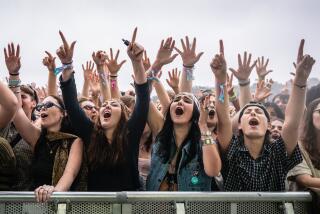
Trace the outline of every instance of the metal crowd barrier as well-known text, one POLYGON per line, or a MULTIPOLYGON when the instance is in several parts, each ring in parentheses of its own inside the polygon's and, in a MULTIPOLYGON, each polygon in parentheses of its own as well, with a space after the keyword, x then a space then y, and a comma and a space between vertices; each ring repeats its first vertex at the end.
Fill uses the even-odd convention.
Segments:
POLYGON ((33 192, 0 192, 0 213, 3 214, 97 214, 183 214, 204 214, 208 213, 213 214, 248 214, 252 213, 257 214, 305 214, 311 205, 312 198, 309 192, 283 192, 279 193, 259 192, 102 192, 60 192, 54 193, 48 203, 36 203, 33 192))

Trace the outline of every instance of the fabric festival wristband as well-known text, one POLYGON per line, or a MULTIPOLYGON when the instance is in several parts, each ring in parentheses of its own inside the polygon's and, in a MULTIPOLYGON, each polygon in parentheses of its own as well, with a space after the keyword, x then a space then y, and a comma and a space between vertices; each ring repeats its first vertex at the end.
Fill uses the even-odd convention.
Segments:
POLYGON ((152 82, 153 81, 160 82, 160 80, 156 77, 148 77, 147 79, 152 82))
POLYGON ((220 91, 218 99, 221 103, 224 103, 225 99, 224 93, 224 89, 225 83, 219 85, 220 91))
POLYGON ((67 69, 73 69, 73 65, 71 64, 65 64, 60 67, 55 68, 54 72, 55 76, 56 76, 63 71, 67 69))
POLYGON ((20 86, 21 80, 19 79, 9 79, 8 84, 9 87, 16 87, 20 86))
POLYGON ((192 67, 187 67, 183 66, 183 71, 186 72, 188 82, 189 81, 191 81, 195 79, 193 75, 194 66, 192 67))
POLYGON ((235 92, 234 92, 232 96, 229 97, 229 101, 231 102, 235 102, 233 101, 237 100, 237 96, 235 92))
POLYGON ((115 88, 117 84, 117 80, 116 79, 112 79, 110 80, 111 86, 111 88, 114 89, 115 88))

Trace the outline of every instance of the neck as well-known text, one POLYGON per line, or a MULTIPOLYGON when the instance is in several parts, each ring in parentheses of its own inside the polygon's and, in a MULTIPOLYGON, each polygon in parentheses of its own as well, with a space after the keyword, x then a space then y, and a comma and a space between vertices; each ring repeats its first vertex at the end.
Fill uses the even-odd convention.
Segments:
POLYGON ((191 123, 187 123, 189 124, 178 125, 174 124, 174 128, 175 140, 176 146, 179 148, 187 136, 189 131, 191 127, 191 123))
POLYGON ((105 130, 105 135, 107 139, 110 144, 112 143, 113 139, 114 128, 109 128, 105 130))
POLYGON ((244 144, 248 150, 253 159, 257 159, 260 156, 262 149, 264 141, 264 136, 260 138, 249 138, 246 136, 244 136, 244 144))
POLYGON ((61 123, 59 123, 57 124, 47 128, 48 131, 53 132, 59 132, 61 128, 61 123))

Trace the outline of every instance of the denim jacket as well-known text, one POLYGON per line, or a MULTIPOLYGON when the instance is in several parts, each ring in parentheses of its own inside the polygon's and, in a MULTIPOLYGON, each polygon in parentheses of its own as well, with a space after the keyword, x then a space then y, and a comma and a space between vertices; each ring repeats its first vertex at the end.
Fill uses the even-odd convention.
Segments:
MULTIPOLYGON (((194 158, 186 164, 187 156, 189 155, 191 143, 195 143, 189 140, 182 149, 181 157, 177 172, 178 191, 211 191, 211 184, 212 178, 206 175, 204 169, 203 164, 198 161, 201 160, 198 155, 202 155, 202 149, 199 150, 201 154, 196 154, 194 158)), ((160 185, 164 179, 168 171, 169 161, 163 164, 163 160, 159 157, 158 153, 159 147, 159 141, 153 147, 150 171, 147 180, 147 187, 146 187, 148 191, 159 191, 160 185)), ((173 145, 174 148, 174 142, 173 145)))

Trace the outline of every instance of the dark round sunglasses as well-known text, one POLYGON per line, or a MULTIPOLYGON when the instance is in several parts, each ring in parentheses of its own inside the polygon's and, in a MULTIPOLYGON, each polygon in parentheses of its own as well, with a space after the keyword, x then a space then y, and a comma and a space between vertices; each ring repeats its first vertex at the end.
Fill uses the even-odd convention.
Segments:
POLYGON ((38 111, 39 111, 43 108, 47 109, 52 107, 54 106, 62 110, 64 110, 62 107, 54 103, 49 101, 50 102, 42 103, 38 104, 35 109, 38 111))

